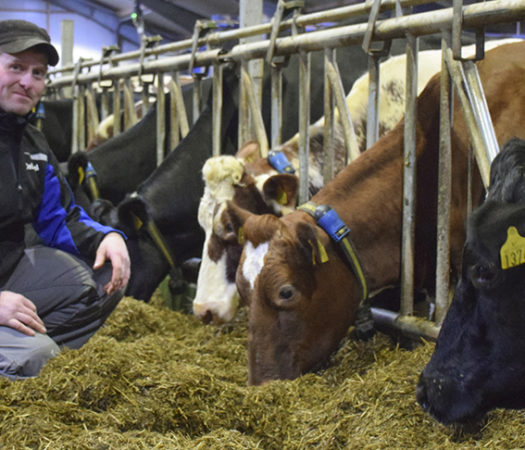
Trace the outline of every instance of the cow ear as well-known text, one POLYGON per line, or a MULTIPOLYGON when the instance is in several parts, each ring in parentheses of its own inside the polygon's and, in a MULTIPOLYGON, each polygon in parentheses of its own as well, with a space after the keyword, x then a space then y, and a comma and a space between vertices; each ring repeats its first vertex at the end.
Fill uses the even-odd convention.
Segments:
POLYGON ((306 260, 311 261, 313 265, 321 264, 326 262, 329 260, 327 252, 325 247, 317 233, 316 228, 304 222, 298 222, 296 231, 299 243, 300 243, 300 250, 305 256, 306 260))
POLYGON ((263 185, 263 193, 266 203, 272 205, 277 213, 285 214, 295 207, 297 203, 298 191, 298 179, 295 175, 287 174, 277 174, 269 177, 263 185))
POLYGON ((262 158, 260 151, 259 145, 258 145, 257 141, 253 140, 246 143, 238 150, 235 156, 240 159, 246 164, 252 163, 262 158))
POLYGON ((282 227, 278 217, 272 214, 253 214, 248 212, 248 217, 244 223, 243 232, 243 236, 245 240, 249 240, 256 248, 261 243, 269 241, 277 230, 281 230, 285 227, 282 227))
POLYGON ((224 208, 220 207, 219 212, 214 217, 213 232, 226 241, 236 241, 241 245, 245 243, 244 232, 244 224, 250 215, 250 212, 236 205, 235 203, 229 201, 224 204, 224 208))
POLYGON ((149 221, 150 217, 146 204, 142 198, 134 196, 131 196, 124 199, 118 206, 118 217, 119 227, 129 236, 136 236, 145 224, 149 221))
POLYGON ((85 152, 77 152, 72 154, 68 160, 67 166, 68 172, 66 177, 68 182, 73 190, 75 190, 81 185, 85 178, 85 174, 86 168, 88 164, 88 159, 85 152))

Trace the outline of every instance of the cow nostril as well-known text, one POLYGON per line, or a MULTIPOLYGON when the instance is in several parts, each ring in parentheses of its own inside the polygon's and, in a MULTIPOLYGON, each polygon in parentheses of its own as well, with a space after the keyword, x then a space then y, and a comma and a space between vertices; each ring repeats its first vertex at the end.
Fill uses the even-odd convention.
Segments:
POLYGON ((427 394, 426 389, 424 382, 420 379, 420 380, 417 385, 416 390, 416 399, 421 406, 424 411, 427 411, 429 407, 427 394))
POLYGON ((201 319, 204 324, 209 324, 211 323, 213 319, 213 315, 211 311, 209 310, 208 309, 204 315, 203 315, 201 319))

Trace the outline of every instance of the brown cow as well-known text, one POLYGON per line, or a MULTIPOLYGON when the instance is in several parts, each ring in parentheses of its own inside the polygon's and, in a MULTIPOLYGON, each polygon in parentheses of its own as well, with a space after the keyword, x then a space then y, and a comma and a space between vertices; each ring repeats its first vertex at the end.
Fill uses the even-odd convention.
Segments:
MULTIPOLYGON (((287 174, 278 174, 265 158, 260 157, 258 144, 252 142, 247 144, 237 152, 238 162, 230 156, 221 156, 210 158, 203 168, 205 191, 199 207, 199 222, 206 233, 193 308, 195 314, 206 321, 211 320, 216 323, 232 320, 238 306, 239 298, 235 284, 235 274, 242 249, 238 239, 238 223, 232 205, 226 204, 227 200, 254 213, 273 213, 280 216, 295 208, 297 196, 297 179, 287 174)), ((406 54, 402 54, 388 59, 381 63, 381 74, 379 112, 379 131, 380 137, 394 127, 403 116, 405 96, 406 54)), ((354 125, 358 147, 361 152, 366 149, 366 127, 369 83, 367 73, 356 80, 346 98, 346 102, 354 125)), ((323 131, 324 116, 309 128, 310 144, 309 181, 310 195, 314 195, 323 185, 324 157, 323 131)), ((441 68, 441 50, 425 50, 418 53, 418 93, 422 90, 429 80, 441 68)), ((344 166, 345 147, 341 122, 336 121, 334 137, 335 161, 334 168, 335 174, 344 166)), ((296 169, 299 165, 298 156, 299 135, 297 134, 279 147, 296 169)), ((486 49, 518 40, 513 38, 486 42, 486 49)), ((463 55, 470 55, 475 51, 474 45, 463 48, 463 55)))
MULTIPOLYGON (((353 324, 360 301, 360 285, 329 237, 306 212, 299 210, 279 219, 270 215, 249 215, 244 225, 244 236, 247 240, 237 273, 237 286, 241 296, 249 305, 249 382, 255 385, 273 379, 294 378, 319 366, 335 351, 349 326, 353 324)), ((402 180, 404 123, 402 122, 348 166, 311 199, 315 204, 331 206, 351 230, 351 238, 360 257, 371 291, 399 283, 402 217, 402 180)), ((417 99, 416 139, 417 179, 415 262, 415 285, 432 290, 434 282, 438 147, 440 78, 435 76, 417 99)), ((525 43, 503 45, 488 53, 477 65, 500 146, 513 135, 525 137, 525 87, 521 81, 525 68, 525 43)), ((452 184, 450 234, 451 254, 451 268, 456 274, 460 264, 464 235, 469 140, 460 108, 456 103, 452 133, 452 184)), ((476 170, 473 177, 473 203, 479 203, 484 190, 476 170)))

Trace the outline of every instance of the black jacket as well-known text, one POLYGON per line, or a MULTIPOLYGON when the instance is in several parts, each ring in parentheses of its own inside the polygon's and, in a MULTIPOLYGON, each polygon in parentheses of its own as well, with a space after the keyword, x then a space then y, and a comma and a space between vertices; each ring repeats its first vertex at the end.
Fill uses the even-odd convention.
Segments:
POLYGON ((23 117, 0 111, 0 286, 7 280, 24 251, 24 229, 27 224, 32 224, 34 229, 45 244, 88 259, 93 259, 97 248, 104 235, 111 231, 117 231, 112 228, 103 226, 89 218, 82 208, 75 204, 72 192, 59 168, 58 163, 41 132, 23 117))

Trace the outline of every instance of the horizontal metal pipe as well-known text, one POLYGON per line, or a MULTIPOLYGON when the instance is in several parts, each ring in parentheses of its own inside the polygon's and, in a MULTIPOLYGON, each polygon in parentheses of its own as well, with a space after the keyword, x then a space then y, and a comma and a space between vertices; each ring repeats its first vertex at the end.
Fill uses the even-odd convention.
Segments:
POLYGON ((427 338, 425 339, 436 341, 441 327, 435 325, 434 322, 418 317, 407 315, 402 315, 399 313, 380 308, 371 308, 372 316, 375 324, 384 327, 396 329, 411 337, 417 336, 427 338))
MULTIPOLYGON (((280 25, 279 31, 290 29, 295 21, 296 25, 300 27, 326 22, 333 22, 363 15, 368 15, 372 4, 365 2, 359 4, 336 8, 325 11, 302 15, 296 18, 282 21, 280 25)), ((197 46, 201 47, 206 45, 219 46, 223 43, 233 40, 269 33, 272 28, 272 22, 226 31, 208 33, 205 37, 198 39, 197 46)), ((192 48, 193 39, 186 39, 176 42, 157 46, 153 48, 145 49, 144 57, 172 52, 181 51, 192 48)), ((142 50, 138 50, 125 53, 113 55, 111 59, 111 63, 140 58, 142 50)), ((432 2, 433 0, 401 0, 400 4, 403 8, 432 2)), ((387 11, 395 8, 396 0, 385 0, 381 5, 380 11, 387 11)), ((70 64, 59 69, 48 72, 52 74, 74 70, 76 64, 70 64)), ((101 65, 101 60, 96 61, 92 60, 81 63, 81 68, 101 65)))
MULTIPOLYGON (((337 47, 361 43, 368 24, 359 24, 332 28, 278 39, 274 55, 287 55, 304 51, 308 52, 321 50, 327 47, 337 47)), ((416 36, 437 33, 451 25, 453 16, 453 8, 448 8, 443 10, 420 13, 402 17, 383 20, 376 23, 374 39, 382 39, 402 38, 408 32, 416 36)), ((464 26, 469 27, 508 21, 516 21, 525 18, 525 2, 521 0, 494 0, 489 2, 464 6, 464 26)), ((222 54, 220 48, 196 53, 194 66, 206 66, 222 59, 242 60, 265 57, 269 44, 269 40, 237 45, 228 53, 222 54)), ((145 62, 141 73, 165 72, 188 69, 192 55, 186 54, 145 62)), ((136 63, 120 67, 110 68, 102 72, 102 79, 110 79, 139 74, 140 64, 136 63)), ((51 81, 48 87, 60 87, 73 84, 73 76, 69 75, 51 81)), ((97 81, 99 77, 98 72, 78 74, 77 83, 87 83, 97 81)))

